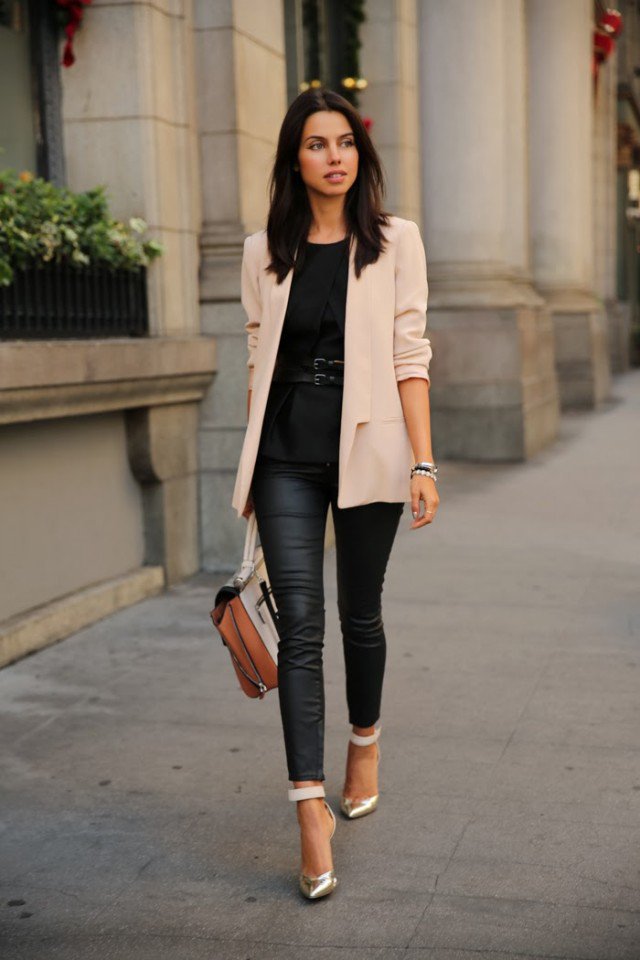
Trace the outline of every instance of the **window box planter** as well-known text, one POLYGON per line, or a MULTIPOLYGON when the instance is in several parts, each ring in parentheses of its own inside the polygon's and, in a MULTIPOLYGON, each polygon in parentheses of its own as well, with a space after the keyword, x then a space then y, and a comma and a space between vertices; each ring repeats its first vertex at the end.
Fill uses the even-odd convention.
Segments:
POLYGON ((135 270, 93 266, 78 268, 67 264, 51 262, 47 263, 33 263, 22 269, 16 269, 12 283, 8 286, 0 286, 0 340, 36 340, 123 337, 140 337, 148 334, 148 310, 145 266, 135 270))

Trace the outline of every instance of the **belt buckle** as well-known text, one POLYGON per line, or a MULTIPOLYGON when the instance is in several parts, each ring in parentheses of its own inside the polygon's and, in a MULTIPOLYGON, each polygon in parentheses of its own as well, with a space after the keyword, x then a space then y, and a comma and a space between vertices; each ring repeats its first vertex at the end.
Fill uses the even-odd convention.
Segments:
POLYGON ((327 359, 322 357, 313 358, 313 366, 316 371, 320 366, 326 366, 328 363, 327 359))
POLYGON ((315 385, 322 385, 327 379, 328 374, 320 372, 316 372, 314 375, 314 381, 313 381, 315 385))

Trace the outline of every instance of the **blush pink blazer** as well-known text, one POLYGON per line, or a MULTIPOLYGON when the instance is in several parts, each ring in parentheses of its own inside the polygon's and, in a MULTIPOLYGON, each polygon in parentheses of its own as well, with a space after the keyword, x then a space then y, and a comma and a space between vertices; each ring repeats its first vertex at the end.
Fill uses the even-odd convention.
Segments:
MULTIPOLYGON (((354 262, 355 242, 351 245, 345 317, 344 379, 339 451, 338 508, 343 508, 377 501, 410 502, 409 472, 414 458, 396 382, 413 376, 429 380, 429 365, 432 354, 430 342, 425 336, 428 289, 425 251, 417 223, 392 215, 389 226, 382 228, 387 241, 386 250, 356 278, 354 262)), ((241 518, 249 494, 266 406, 293 275, 292 268, 280 285, 265 268, 269 261, 266 232, 263 228, 245 239, 241 275, 241 301, 248 319, 244 326, 248 337, 248 388, 252 390, 250 412, 237 471, 232 504, 241 518)))

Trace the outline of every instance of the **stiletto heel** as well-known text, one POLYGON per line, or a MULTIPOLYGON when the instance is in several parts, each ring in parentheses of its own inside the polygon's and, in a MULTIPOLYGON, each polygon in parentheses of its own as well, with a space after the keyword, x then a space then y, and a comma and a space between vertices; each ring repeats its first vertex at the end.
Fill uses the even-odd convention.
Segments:
MULTIPOLYGON (((353 800, 343 795, 340 802, 340 808, 343 814, 349 819, 353 819, 364 816, 372 812, 377 808, 379 799, 379 792, 374 795, 357 800, 353 800)), ((362 736, 351 732, 349 739, 353 744, 365 746, 376 742, 377 748, 377 761, 379 764, 381 753, 380 747, 378 741, 381 730, 381 725, 375 729, 373 734, 366 736, 362 736)))
MULTIPOLYGON (((301 871, 299 875, 299 889, 306 899, 318 899, 331 893, 337 885, 338 880, 334 868, 314 877, 310 876, 301 871)), ((295 801, 318 797, 325 798, 325 787, 320 785, 288 789, 289 800, 295 801)), ((324 803, 333 820, 333 826, 329 839, 332 840, 336 827, 336 817, 330 805, 325 799, 324 803)))

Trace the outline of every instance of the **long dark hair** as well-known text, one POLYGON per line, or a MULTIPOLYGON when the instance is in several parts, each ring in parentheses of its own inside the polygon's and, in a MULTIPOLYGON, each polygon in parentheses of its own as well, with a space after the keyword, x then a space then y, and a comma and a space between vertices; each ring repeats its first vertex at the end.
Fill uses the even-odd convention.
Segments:
POLYGON ((361 117, 348 100, 330 89, 310 88, 297 96, 290 105, 281 125, 274 164, 269 179, 270 206, 266 229, 271 260, 266 270, 275 273, 280 284, 292 267, 300 267, 304 259, 307 235, 311 224, 311 211, 305 185, 299 172, 292 169, 297 161, 303 129, 308 116, 319 111, 337 111, 343 114, 351 127, 359 157, 357 177, 345 197, 345 214, 350 243, 357 242, 354 265, 358 278, 365 266, 376 261, 385 247, 381 226, 388 224, 390 213, 382 210, 381 204, 385 191, 384 175, 381 162, 361 117))

